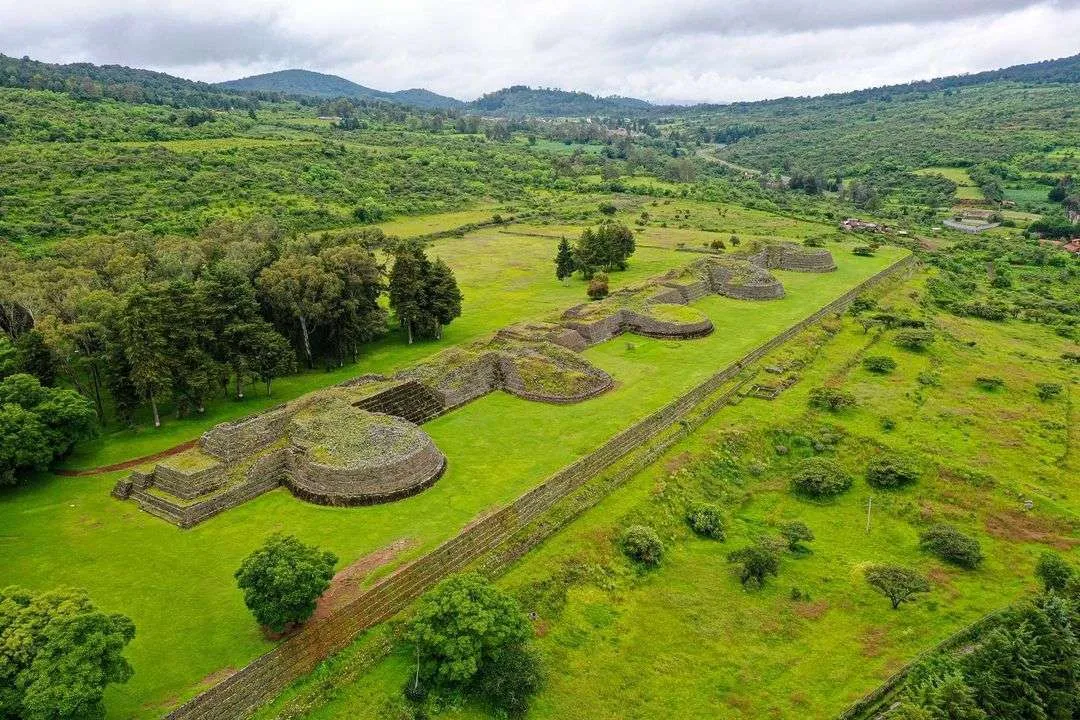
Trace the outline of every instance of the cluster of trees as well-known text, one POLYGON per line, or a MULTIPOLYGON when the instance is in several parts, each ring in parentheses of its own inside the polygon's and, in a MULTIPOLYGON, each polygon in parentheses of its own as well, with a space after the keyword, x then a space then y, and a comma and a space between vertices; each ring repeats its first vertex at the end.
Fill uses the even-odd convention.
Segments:
POLYGON ((1044 593, 1009 610, 997 618, 960 652, 944 652, 920 663, 907 677, 899 693, 899 702, 889 716, 905 720, 935 720, 939 718, 956 718, 966 720, 988 720, 992 718, 1073 718, 1080 712, 1080 585, 1072 577, 1072 569, 1058 557, 1040 559, 1040 569, 1045 564, 1055 566, 1060 573, 1044 593))
POLYGON ((109 684, 127 682, 134 672, 123 654, 126 645, 134 638, 135 628, 130 619, 122 615, 104 613, 94 605, 83 590, 61 590, 39 593, 16 587, 0 589, 0 717, 15 720, 81 720, 106 717, 102 694, 109 684))
POLYGON ((626 270, 628 259, 635 251, 636 243, 633 231, 623 223, 611 220, 606 220, 594 228, 585 228, 573 249, 565 237, 560 240, 554 262, 556 269, 556 277, 561 280, 571 276, 575 271, 580 271, 585 279, 589 280, 600 271, 626 270))
MULTIPOLYGON (((6 270, 0 281, 0 323, 9 357, 6 372, 29 372, 46 386, 62 381, 90 400, 101 422, 108 417, 107 407, 123 422, 132 423, 139 407, 148 404, 158 425, 162 401, 171 401, 178 415, 201 411, 207 398, 216 392, 243 397, 247 382, 261 382, 269 395, 273 379, 294 371, 299 357, 310 368, 320 361, 328 367, 354 360, 361 345, 388 332, 388 316, 379 299, 388 290, 391 305, 409 336, 438 337, 442 327, 461 314, 461 297, 452 271, 440 260, 430 261, 420 245, 387 239, 379 230, 314 238, 290 237, 273 221, 257 220, 248 223, 216 222, 194 238, 135 234, 58 243, 42 256, 32 259, 9 249, 2 255, 6 270), (389 249, 394 259, 390 274, 373 253, 373 248, 389 249)), ((76 440, 86 434, 71 429, 67 436, 76 440)), ((23 404, 20 417, 34 408, 23 404)))

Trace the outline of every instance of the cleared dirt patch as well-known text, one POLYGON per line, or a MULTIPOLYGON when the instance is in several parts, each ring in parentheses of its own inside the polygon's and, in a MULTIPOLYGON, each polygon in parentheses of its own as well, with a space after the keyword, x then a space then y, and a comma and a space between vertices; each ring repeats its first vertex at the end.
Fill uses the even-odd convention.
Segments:
POLYGON ((812 620, 816 620, 822 617, 826 613, 829 608, 829 603, 824 600, 820 600, 807 603, 798 603, 795 605, 794 612, 801 617, 812 620))
POLYGON ((1067 551, 1080 543, 1080 538, 1076 538, 1076 529, 1063 521, 1040 517, 1032 514, 1014 510, 1008 510, 988 515, 985 520, 985 526, 988 533, 997 538, 1012 541, 1035 542, 1051 546, 1059 550, 1067 551))
POLYGON ((89 476, 133 468, 157 460, 181 453, 196 446, 199 440, 192 440, 154 454, 114 464, 84 470, 56 469, 55 474, 68 477, 78 477, 89 476))

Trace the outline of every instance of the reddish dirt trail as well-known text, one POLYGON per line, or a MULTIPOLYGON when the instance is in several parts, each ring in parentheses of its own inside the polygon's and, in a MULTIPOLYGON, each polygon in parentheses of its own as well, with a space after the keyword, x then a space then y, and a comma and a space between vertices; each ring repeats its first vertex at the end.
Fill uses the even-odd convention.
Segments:
POLYGON ((89 476, 127 469, 167 457, 178 454, 194 447, 198 441, 192 440, 154 454, 110 465, 102 466, 95 468, 78 470, 58 469, 54 471, 57 475, 69 477, 78 477, 89 476))

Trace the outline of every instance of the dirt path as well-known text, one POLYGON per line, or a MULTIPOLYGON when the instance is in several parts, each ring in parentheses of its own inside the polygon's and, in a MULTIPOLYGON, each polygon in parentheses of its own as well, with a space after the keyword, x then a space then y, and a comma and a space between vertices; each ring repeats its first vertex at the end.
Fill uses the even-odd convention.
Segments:
POLYGON ((131 468, 180 453, 192 448, 197 444, 198 440, 192 440, 154 454, 114 464, 88 469, 75 470, 67 469, 54 469, 55 474, 67 477, 81 477, 107 473, 131 468))
POLYGON ((312 619, 317 620, 328 616, 335 610, 359 595, 362 590, 362 582, 371 572, 394 559, 400 553, 416 545, 416 541, 411 538, 401 538, 386 546, 364 556, 335 574, 328 589, 319 599, 312 619))

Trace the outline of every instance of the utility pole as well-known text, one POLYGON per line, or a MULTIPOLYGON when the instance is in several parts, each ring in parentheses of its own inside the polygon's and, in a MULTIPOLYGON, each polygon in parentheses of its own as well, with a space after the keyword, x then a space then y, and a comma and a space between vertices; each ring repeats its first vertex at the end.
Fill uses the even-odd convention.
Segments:
POLYGON ((867 507, 866 530, 866 534, 869 534, 871 526, 871 516, 872 500, 872 496, 868 497, 867 507))

